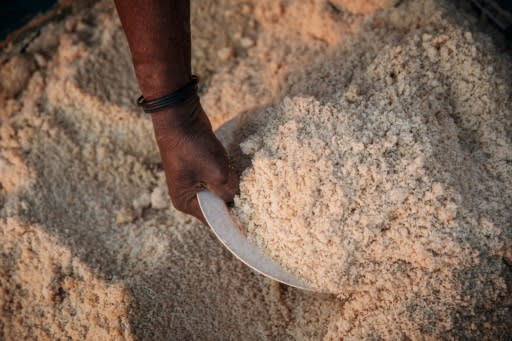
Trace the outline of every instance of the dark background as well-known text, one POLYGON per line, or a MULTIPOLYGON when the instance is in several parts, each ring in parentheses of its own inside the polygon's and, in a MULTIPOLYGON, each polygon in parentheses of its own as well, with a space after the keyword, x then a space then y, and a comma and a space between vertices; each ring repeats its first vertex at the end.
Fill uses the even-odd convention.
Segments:
POLYGON ((48 10, 58 1, 54 0, 23 0, 5 1, 6 0, 0 2, 0 41, 6 38, 7 34, 20 28, 27 23, 35 16, 48 10))

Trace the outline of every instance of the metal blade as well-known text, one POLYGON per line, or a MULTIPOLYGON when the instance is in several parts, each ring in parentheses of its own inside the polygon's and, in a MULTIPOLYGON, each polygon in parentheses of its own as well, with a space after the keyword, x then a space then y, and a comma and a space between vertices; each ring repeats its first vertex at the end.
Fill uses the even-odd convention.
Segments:
POLYGON ((313 290, 311 287, 285 270, 261 252, 261 250, 249 241, 241 232, 223 200, 214 194, 208 191, 201 191, 197 196, 201 210, 209 225, 217 237, 229 251, 249 267, 265 276, 277 281, 300 289, 313 290))

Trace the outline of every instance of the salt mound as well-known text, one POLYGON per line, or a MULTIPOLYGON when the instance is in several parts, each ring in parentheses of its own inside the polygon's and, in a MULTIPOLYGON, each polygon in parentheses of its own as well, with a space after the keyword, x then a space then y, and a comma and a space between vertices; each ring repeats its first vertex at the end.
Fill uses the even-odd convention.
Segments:
MULTIPOLYGON (((230 254, 205 226, 171 207, 149 116, 142 114, 136 107, 137 89, 126 42, 112 1, 105 0, 83 9, 78 8, 65 17, 43 26, 23 49, 0 68, 0 340, 52 339, 95 340, 281 339, 292 336, 299 339, 320 339, 326 332, 330 316, 337 314, 340 304, 336 299, 290 290, 254 273, 230 254)), ((193 64, 195 72, 201 76, 202 92, 209 92, 211 77, 246 60, 249 48, 240 48, 237 33, 256 39, 258 32, 256 9, 263 3, 245 4, 233 0, 209 1, 192 3, 193 64), (231 61, 218 60, 216 50, 232 45, 236 55, 231 61)), ((227 117, 238 112, 231 110, 221 114, 227 117)), ((302 39, 303 46, 312 39, 302 39)), ((211 121, 223 122, 220 116, 211 121)))
MULTIPOLYGON (((334 296, 312 293, 281 285, 255 273, 231 255, 206 227, 170 207, 149 117, 140 113, 133 100, 139 95, 121 28, 111 0, 101 0, 91 8, 76 6, 70 14, 43 26, 13 54, 1 51, 0 77, 0 340, 48 339, 99 340, 239 339, 248 340, 475 339, 506 340, 510 332, 510 239, 510 139, 510 64, 480 30, 477 20, 444 8, 439 1, 392 1, 320 0, 274 1, 207 0, 192 3, 193 68, 201 77, 202 102, 215 127, 242 112, 256 113, 274 101, 284 102, 254 117, 244 131, 263 136, 264 118, 305 122, 305 112, 319 113, 311 127, 295 125, 297 137, 322 126, 321 138, 327 131, 321 117, 352 117, 353 123, 343 123, 350 135, 336 135, 339 142, 361 143, 365 148, 343 157, 365 152, 376 155, 389 136, 372 129, 361 137, 355 124, 372 125, 387 118, 413 126, 411 133, 387 122, 391 134, 417 139, 408 154, 383 157, 384 164, 370 163, 365 176, 403 160, 415 160, 415 155, 424 157, 411 172, 434 197, 430 202, 414 193, 407 196, 439 209, 434 218, 425 217, 440 230, 419 229, 417 225, 379 231, 368 223, 360 231, 380 238, 360 243, 373 255, 380 253, 390 257, 367 265, 385 274, 380 278, 364 269, 367 278, 353 276, 354 285, 334 296), (404 237, 409 232, 435 244, 442 237, 449 245, 437 256, 419 248, 411 258, 408 252, 421 242, 404 237), (380 250, 390 244, 397 230, 405 234, 398 249, 380 250), (230 48, 234 56, 226 60, 218 57, 219 50, 230 48), (464 263, 460 254, 447 259, 457 248, 472 256, 464 263), (382 7, 387 8, 367 15, 355 14, 382 7), (427 138, 424 129, 438 129, 427 138), (441 140, 439 135, 451 131, 455 133, 441 140), (427 47, 433 61, 424 58, 427 47), (435 104, 440 112, 429 116, 435 104), (437 176, 441 164, 447 171, 437 176), (453 221, 452 231, 445 227, 453 221)), ((369 179, 368 192, 340 193, 363 200, 380 191, 372 183, 385 183, 387 179, 369 179)), ((247 152, 268 148, 257 138, 244 144, 247 152)), ((414 214, 397 203, 397 222, 414 214)), ((297 141, 327 150, 332 141, 297 141)), ((398 188, 411 188, 413 180, 409 179, 398 188)), ((375 203, 386 206, 389 202, 379 197, 375 203)), ((376 210, 375 219, 387 216, 376 210)), ((344 164, 333 169, 353 169, 344 164)))
POLYGON ((252 165, 244 172, 235 211, 250 237, 273 258, 320 290, 346 297, 367 293, 366 301, 400 302, 401 308, 412 305, 445 317, 461 309, 474 309, 506 295, 505 263, 510 261, 510 230, 512 198, 512 139, 512 104, 509 81, 512 64, 508 58, 498 55, 488 40, 476 40, 461 25, 439 18, 435 23, 405 35, 404 39, 388 40, 383 46, 378 34, 371 36, 367 43, 350 45, 355 51, 335 55, 334 61, 327 61, 304 73, 309 78, 308 85, 296 90, 298 94, 316 93, 316 98, 295 96, 263 111, 243 129, 252 133, 241 143, 241 151, 252 158, 252 165), (354 70, 350 78, 340 76, 341 70, 354 70))
POLYGON ((4 340, 36 339, 41 340, 69 339, 78 340, 82 339, 99 340, 133 340, 128 314, 131 301, 128 289, 120 283, 106 283, 86 266, 55 238, 46 233, 41 226, 30 226, 13 219, 0 222, 0 232, 2 256, 0 260, 0 322, 0 338, 4 340), (22 288, 23 294, 14 294, 22 288))

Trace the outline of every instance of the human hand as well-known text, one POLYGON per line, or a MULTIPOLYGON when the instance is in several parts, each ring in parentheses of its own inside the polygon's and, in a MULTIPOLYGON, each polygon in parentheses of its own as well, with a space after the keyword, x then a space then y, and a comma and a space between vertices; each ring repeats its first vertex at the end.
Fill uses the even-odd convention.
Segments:
POLYGON ((196 194, 202 190, 207 189, 220 197, 226 202, 231 201, 238 190, 238 177, 236 173, 229 165, 227 152, 212 131, 212 127, 197 97, 195 97, 176 107, 170 108, 151 114, 156 138, 164 168, 169 191, 172 202, 176 209, 196 217, 206 224, 197 200, 196 194))

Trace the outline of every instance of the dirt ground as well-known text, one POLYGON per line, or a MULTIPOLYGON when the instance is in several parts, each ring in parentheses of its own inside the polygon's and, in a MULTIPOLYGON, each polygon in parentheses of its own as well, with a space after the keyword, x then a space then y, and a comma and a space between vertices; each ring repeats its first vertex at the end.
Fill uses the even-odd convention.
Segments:
MULTIPOLYGON (((484 290, 486 300, 469 307, 456 305, 447 316, 436 316, 436 296, 422 306, 389 304, 367 295, 341 296, 309 293, 280 285, 254 273, 228 253, 205 226, 171 208, 167 197, 164 178, 149 118, 134 105, 139 95, 126 42, 111 1, 100 1, 92 7, 74 9, 69 16, 43 25, 39 34, 0 67, 0 339, 74 340, 265 339, 334 340, 343 339, 505 339, 511 334, 510 303, 511 262, 510 225, 504 227, 505 255, 480 258, 489 263, 468 276, 491 277, 478 288, 468 288, 467 294, 484 290)), ((359 2, 347 0, 261 1, 192 1, 193 69, 201 78, 202 102, 215 127, 240 114, 249 115, 280 101, 286 96, 309 95, 321 100, 326 95, 314 84, 320 82, 332 92, 343 91, 337 84, 341 78, 351 78, 353 70, 341 69, 335 74, 322 73, 321 63, 346 57, 353 41, 369 42, 367 31, 383 25, 393 32, 389 41, 423 28, 440 18, 454 15, 450 6, 438 1, 372 1, 361 7, 359 2)), ((461 16, 459 30, 472 30, 473 38, 485 40, 503 60, 499 35, 491 40, 477 29, 473 18, 461 16)), ((368 66, 377 56, 367 53, 350 57, 368 66)), ((442 286, 446 283, 426 282, 425 286, 442 286)), ((509 71, 496 69, 500 75, 509 71)))

